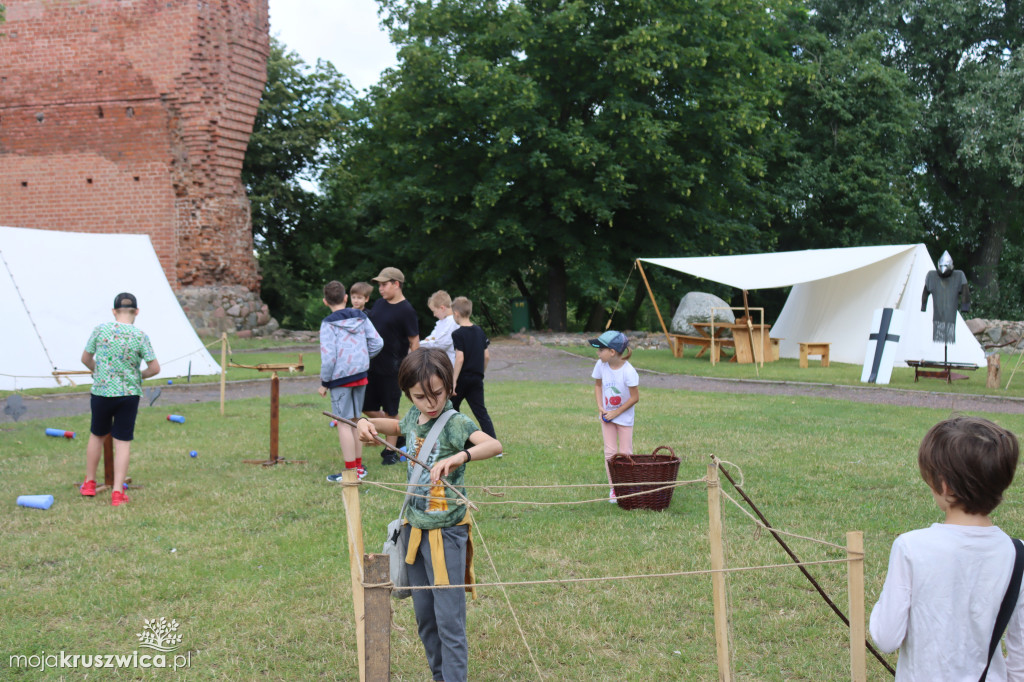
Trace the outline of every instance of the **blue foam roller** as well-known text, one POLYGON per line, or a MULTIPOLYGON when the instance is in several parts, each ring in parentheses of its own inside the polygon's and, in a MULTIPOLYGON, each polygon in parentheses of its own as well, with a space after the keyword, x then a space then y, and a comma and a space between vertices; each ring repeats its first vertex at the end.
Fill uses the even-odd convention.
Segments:
POLYGON ((20 506, 45 510, 50 508, 54 501, 53 495, 22 495, 17 498, 17 504, 20 506))

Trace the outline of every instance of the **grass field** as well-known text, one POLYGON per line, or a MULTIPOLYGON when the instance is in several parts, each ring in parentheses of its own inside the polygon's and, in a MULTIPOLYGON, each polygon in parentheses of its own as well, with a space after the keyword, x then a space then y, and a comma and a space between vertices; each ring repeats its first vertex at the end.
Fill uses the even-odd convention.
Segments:
MULTIPOLYGON (((141 485, 126 508, 110 508, 108 496, 85 500, 76 493, 84 468, 84 441, 45 438, 43 421, 0 425, 0 497, 9 506, 0 519, 0 679, 55 680, 82 676, 83 670, 30 671, 10 664, 12 655, 132 653, 146 619, 176 619, 190 666, 183 670, 88 670, 88 679, 287 680, 358 679, 341 488, 323 477, 340 469, 337 439, 320 412, 329 405, 312 395, 282 398, 281 455, 308 462, 267 469, 240 461, 267 455, 267 399, 231 402, 223 419, 216 403, 180 406, 186 424, 169 423, 160 407, 141 410, 130 474, 141 485), (17 495, 49 493, 57 500, 48 512, 14 506, 17 495)), ((683 460, 679 479, 700 479, 712 453, 742 469, 746 490, 776 527, 843 545, 847 530, 865 531, 868 611, 881 589, 890 545, 897 534, 941 519, 916 467, 916 447, 925 431, 947 412, 791 397, 713 395, 641 388, 635 442, 638 452, 669 444, 683 460)), ((694 577, 508 588, 511 601, 545 680, 714 680, 716 674, 710 577, 694 577)), ((482 505, 476 521, 498 571, 478 544, 477 573, 482 582, 675 572, 709 568, 706 488, 694 485, 678 488, 666 512, 624 511, 606 502, 606 487, 509 490, 500 498, 471 487, 470 496, 482 505), (510 501, 579 501, 595 498, 602 501, 572 506, 526 506, 510 501)), ((795 568, 729 575, 734 670, 741 680, 840 680, 849 678, 846 630, 795 568)), ((469 485, 569 485, 604 481, 590 380, 575 384, 493 382, 487 400, 507 456, 470 465, 469 485)), ((480 599, 469 605, 470 675, 475 680, 539 679, 499 589, 482 587, 480 599)), ((728 566, 754 566, 787 561, 773 540, 727 501, 723 507, 728 566)), ((409 601, 396 602, 391 664, 394 680, 429 680, 409 601)), ((367 549, 376 551, 400 505, 399 495, 364 485, 361 500, 367 549)), ((1024 533, 1024 510, 1019 483, 1011 488, 994 519, 1012 535, 1024 533)), ((846 609, 844 565, 810 568, 837 603, 846 609)), ((841 551, 794 539, 791 546, 806 561, 843 557, 841 551)), ((371 481, 403 481, 401 467, 381 467, 375 451, 366 451, 371 481)), ((989 415, 1017 433, 1024 431, 1024 415, 989 415)), ((62 420, 61 427, 87 433, 88 416, 62 420)), ((888 680, 885 670, 869 656, 869 680, 888 680)))

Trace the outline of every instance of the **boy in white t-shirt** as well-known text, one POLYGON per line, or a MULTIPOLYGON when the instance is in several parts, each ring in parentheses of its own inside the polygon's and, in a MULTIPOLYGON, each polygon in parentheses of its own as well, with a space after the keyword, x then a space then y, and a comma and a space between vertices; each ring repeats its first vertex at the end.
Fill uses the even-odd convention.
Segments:
MULTIPOLYGON (((938 423, 925 436, 919 449, 918 466, 939 508, 945 513, 945 521, 898 536, 893 544, 884 588, 870 616, 870 634, 883 652, 900 651, 896 672, 896 681, 978 680, 985 669, 997 614, 1011 578, 1016 552, 1010 537, 994 525, 989 515, 1002 500, 1003 491, 1012 483, 1019 456, 1019 444, 1014 434, 987 420, 973 417, 956 417, 938 423)), ((987 675, 987 682, 1024 681, 1024 621, 1021 617, 1022 600, 1019 596, 1006 631, 1007 658, 994 654, 987 675)))
POLYGON ((453 315, 452 302, 450 295, 445 290, 438 290, 429 297, 427 303, 432 313, 438 321, 429 336, 420 341, 420 347, 435 348, 445 351, 454 368, 455 360, 455 351, 452 338, 452 334, 459 326, 453 315))
MULTIPOLYGON (((590 345, 598 349, 598 360, 591 375, 595 382, 595 394, 601 422, 606 470, 610 486, 612 485, 609 462, 616 453, 632 454, 632 435, 634 420, 634 407, 639 399, 638 385, 639 375, 627 359, 631 356, 627 337, 620 332, 610 330, 589 341, 590 345)), ((609 494, 609 502, 616 502, 613 486, 609 494)))

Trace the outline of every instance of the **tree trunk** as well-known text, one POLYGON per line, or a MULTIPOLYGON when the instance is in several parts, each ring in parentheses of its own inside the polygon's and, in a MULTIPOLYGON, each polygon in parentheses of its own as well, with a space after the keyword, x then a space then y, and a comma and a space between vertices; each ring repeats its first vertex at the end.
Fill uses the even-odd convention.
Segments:
MULTIPOLYGON (((985 212, 989 217, 988 224, 982 231, 979 249, 971 255, 969 263, 973 280, 972 284, 974 292, 983 300, 993 302, 998 300, 999 290, 998 269, 1008 224, 1008 218, 1004 209, 993 215, 993 211, 985 212)), ((1006 206, 1013 206, 1015 202, 1006 202, 1006 206)))
POLYGON ((642 284, 638 282, 635 291, 631 307, 630 307, 624 322, 623 329, 637 330, 636 322, 639 310, 647 295, 646 289, 642 284))
POLYGON ((543 328, 540 313, 535 304, 532 296, 529 291, 525 282, 519 272, 515 272, 513 279, 521 295, 526 299, 528 312, 531 320, 533 324, 533 328, 539 330, 543 328))
POLYGON ((603 331, 603 326, 607 319, 607 313, 603 305, 600 301, 594 301, 585 326, 585 331, 603 331))
POLYGON ((548 322, 551 330, 557 332, 565 332, 567 328, 567 275, 564 259, 557 257, 553 257, 548 260, 548 322))

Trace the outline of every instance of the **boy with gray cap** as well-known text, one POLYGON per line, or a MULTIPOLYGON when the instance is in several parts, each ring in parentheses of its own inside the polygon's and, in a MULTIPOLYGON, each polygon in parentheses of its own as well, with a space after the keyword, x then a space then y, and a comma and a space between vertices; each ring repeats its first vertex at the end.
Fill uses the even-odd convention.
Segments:
POLYGON ((112 434, 114 447, 114 477, 111 506, 119 506, 129 501, 123 490, 130 457, 130 449, 142 388, 142 380, 159 374, 160 368, 148 336, 133 324, 139 312, 136 297, 126 292, 117 295, 114 301, 113 313, 115 321, 101 324, 93 329, 81 358, 84 365, 93 372, 90 437, 87 446, 86 478, 80 488, 81 495, 93 497, 96 493, 96 473, 106 436, 112 434), (145 370, 139 370, 142 361, 147 362, 145 370))

